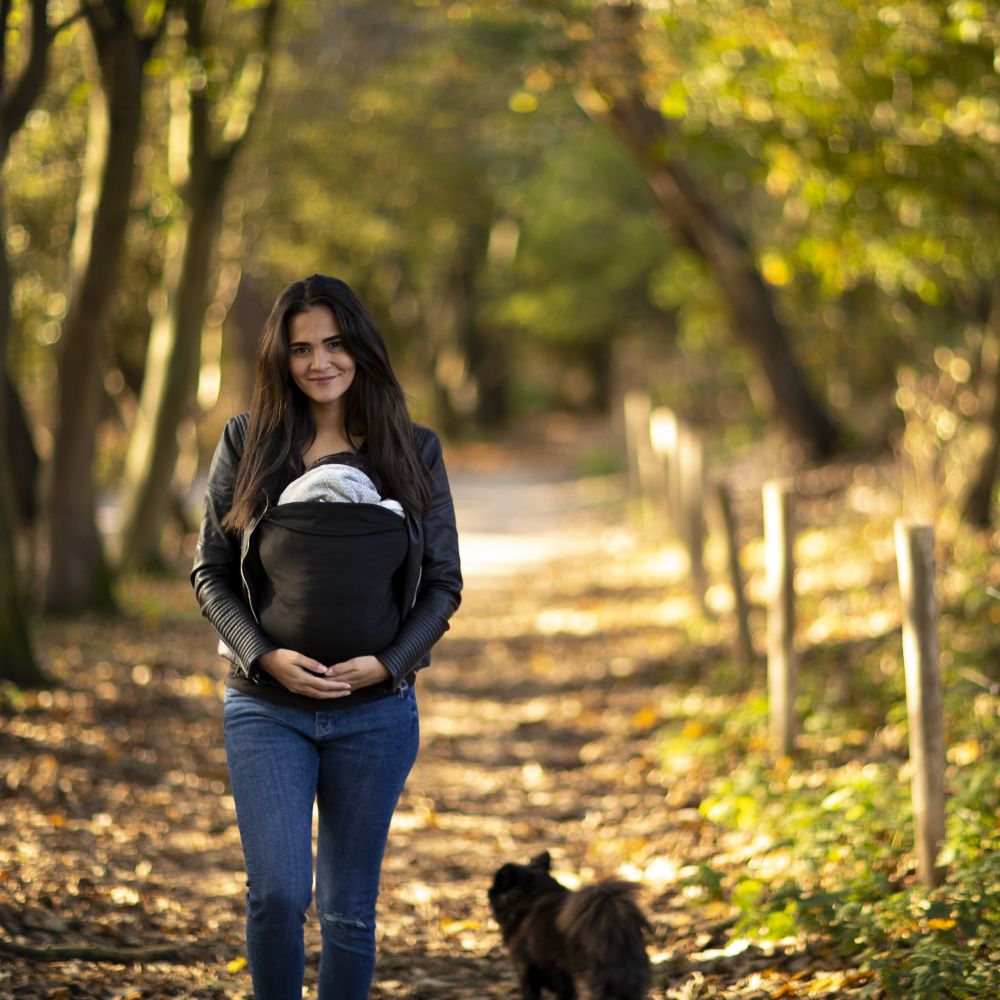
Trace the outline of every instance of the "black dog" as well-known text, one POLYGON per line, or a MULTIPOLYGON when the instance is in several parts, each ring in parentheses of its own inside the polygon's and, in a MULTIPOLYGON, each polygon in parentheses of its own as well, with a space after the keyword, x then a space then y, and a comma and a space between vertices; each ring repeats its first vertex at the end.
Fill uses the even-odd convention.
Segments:
POLYGON ((496 873, 488 897, 518 977, 524 1000, 540 1000, 543 987, 554 992, 558 1000, 640 1000, 646 996, 652 979, 643 936, 651 927, 633 897, 637 886, 623 881, 605 880, 572 892, 549 875, 551 860, 547 851, 533 858, 528 865, 506 863, 496 873))

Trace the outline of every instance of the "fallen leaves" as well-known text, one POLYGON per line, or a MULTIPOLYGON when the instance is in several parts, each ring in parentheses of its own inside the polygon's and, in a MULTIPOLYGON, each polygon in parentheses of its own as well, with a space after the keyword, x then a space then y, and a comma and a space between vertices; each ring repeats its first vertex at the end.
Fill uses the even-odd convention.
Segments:
POLYGON ((788 997, 834 997, 841 996, 843 990, 865 985, 875 978, 871 972, 849 970, 816 974, 805 971, 796 973, 780 986, 770 992, 770 1000, 777 1000, 788 997))
POLYGON ((956 920, 949 918, 931 918, 926 921, 929 928, 936 931, 949 931, 955 928, 957 923, 956 920))
MULTIPOLYGON (((567 885, 614 874, 643 882, 642 900, 654 926, 656 1000, 848 997, 871 977, 810 953, 798 939, 764 943, 729 939, 736 916, 732 891, 748 905, 769 874, 747 866, 755 853, 752 797, 741 804, 747 829, 725 834, 712 820, 713 805, 691 744, 727 748, 723 725, 732 706, 699 681, 726 659, 724 642, 692 648, 682 627, 693 608, 671 554, 622 545, 623 530, 590 534, 585 552, 564 546, 561 560, 470 584, 460 616, 418 684, 423 746, 393 822, 384 868, 379 918, 380 958, 373 1000, 399 997, 444 1000, 516 996, 516 985, 485 895, 496 867, 548 848, 567 885)), ((137 583, 142 612, 131 619, 49 622, 41 646, 62 687, 23 698, 0 713, 0 881, 10 903, 0 902, 1 933, 26 949, 49 949, 49 962, 23 952, 0 967, 0 995, 19 999, 175 996, 222 1000, 250 995, 243 941, 244 874, 222 749, 219 666, 209 630, 197 616, 186 580, 137 583), (143 956, 121 984, 121 964, 143 956), (173 946, 175 957, 149 950, 173 946)), ((318 929, 307 924, 308 984, 315 983, 318 929)), ((774 781, 792 781, 797 766, 788 757, 773 763, 774 781)), ((925 921, 931 933, 948 934, 955 922, 942 915, 925 921)), ((971 744, 952 749, 956 764, 983 752, 971 744)), ((751 751, 767 749, 765 725, 747 741, 751 751)), ((847 793, 830 800, 830 809, 850 808, 847 793)), ((835 735, 845 746, 857 737, 847 731, 835 735)))

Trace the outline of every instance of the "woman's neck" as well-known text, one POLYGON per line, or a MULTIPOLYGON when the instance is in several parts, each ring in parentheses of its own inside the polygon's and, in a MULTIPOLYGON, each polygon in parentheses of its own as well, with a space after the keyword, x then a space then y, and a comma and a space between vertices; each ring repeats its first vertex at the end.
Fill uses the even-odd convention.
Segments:
POLYGON ((343 406, 339 405, 341 401, 337 399, 336 403, 324 405, 312 405, 310 408, 314 423, 319 434, 347 437, 345 415, 343 406))
POLYGON ((347 433, 342 408, 314 407, 312 413, 316 429, 316 437, 302 456, 307 465, 326 455, 349 451, 355 451, 358 443, 351 440, 347 433))

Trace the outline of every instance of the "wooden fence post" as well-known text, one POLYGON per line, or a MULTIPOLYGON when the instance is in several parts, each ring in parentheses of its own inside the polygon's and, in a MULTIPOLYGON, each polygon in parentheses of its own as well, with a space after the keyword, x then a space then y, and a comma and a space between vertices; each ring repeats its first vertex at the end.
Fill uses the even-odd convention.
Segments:
POLYGON ((648 523, 652 512, 652 507, 662 495, 662 475, 650 438, 650 422, 651 404, 648 394, 639 390, 630 390, 623 397, 630 484, 633 492, 640 500, 641 517, 648 523))
POLYGON ((672 410, 666 407, 658 407, 650 413, 649 432, 653 450, 657 457, 661 491, 665 498, 665 505, 670 534, 683 544, 689 560, 689 570, 693 587, 703 610, 705 609, 708 580, 704 564, 705 528, 705 473, 704 446, 699 436, 689 427, 683 424, 672 410))
POLYGON ((708 580, 704 562, 705 534, 705 472, 704 449, 701 439, 690 427, 682 426, 680 434, 678 457, 680 489, 681 536, 688 554, 692 584, 703 611, 706 607, 708 580))
POLYGON ((725 482, 719 480, 714 488, 721 519, 726 550, 730 587, 733 595, 736 630, 734 645, 734 656, 747 681, 750 682, 753 659, 753 651, 743 574, 740 559, 740 549, 736 522, 732 507, 730 492, 725 482))
POLYGON ((639 456, 642 445, 642 437, 646 432, 650 405, 648 396, 640 390, 630 390, 624 393, 623 402, 624 428, 625 432, 629 488, 633 495, 639 495, 641 491, 640 467, 641 461, 639 456))
POLYGON ((649 427, 652 445, 664 471, 666 508, 670 532, 674 537, 682 538, 681 519, 681 482, 679 457, 680 451, 680 424, 674 411, 667 407, 657 407, 650 415, 649 427))
POLYGON ((916 847, 920 879, 930 886, 941 885, 945 871, 937 865, 936 859, 945 835, 944 745, 942 691, 939 666, 934 585, 934 539, 932 525, 910 524, 900 520, 895 523, 895 539, 900 592, 903 604, 903 653, 905 673, 916 847))
POLYGON ((789 484, 779 481, 768 481, 763 488, 763 502, 768 598, 767 630, 768 693, 770 712, 770 731, 772 752, 788 756, 792 753, 796 726, 794 710, 797 665, 794 638, 795 626, 794 577, 794 534, 793 499, 789 484))

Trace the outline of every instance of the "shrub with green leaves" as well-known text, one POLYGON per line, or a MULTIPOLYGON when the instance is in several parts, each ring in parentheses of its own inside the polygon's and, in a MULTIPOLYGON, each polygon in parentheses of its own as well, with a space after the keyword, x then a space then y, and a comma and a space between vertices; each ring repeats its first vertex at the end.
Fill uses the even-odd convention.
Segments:
MULTIPOLYGON (((942 887, 929 891, 915 880, 909 778, 902 759, 872 742, 857 759, 804 771, 783 760, 773 764, 748 748, 741 765, 716 778, 700 809, 709 820, 736 830, 752 831, 758 848, 744 875, 729 883, 728 898, 739 914, 733 936, 775 940, 799 935, 822 940, 849 962, 874 973, 869 994, 901 1000, 986 1000, 1000 995, 1000 892, 1000 784, 995 756, 998 697, 984 693, 972 698, 973 711, 953 720, 947 834, 940 859, 949 872, 942 887)), ((737 726, 722 726, 732 735, 737 726)))

